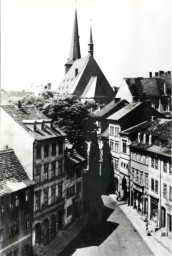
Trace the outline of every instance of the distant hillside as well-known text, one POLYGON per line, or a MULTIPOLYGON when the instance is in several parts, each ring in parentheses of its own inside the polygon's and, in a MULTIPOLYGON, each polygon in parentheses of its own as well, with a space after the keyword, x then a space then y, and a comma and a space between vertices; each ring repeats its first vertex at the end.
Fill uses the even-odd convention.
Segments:
POLYGON ((16 102, 21 99, 25 96, 31 95, 35 94, 33 92, 19 91, 5 91, 1 90, 1 94, 0 103, 1 104, 3 105, 13 103, 11 102, 16 102))

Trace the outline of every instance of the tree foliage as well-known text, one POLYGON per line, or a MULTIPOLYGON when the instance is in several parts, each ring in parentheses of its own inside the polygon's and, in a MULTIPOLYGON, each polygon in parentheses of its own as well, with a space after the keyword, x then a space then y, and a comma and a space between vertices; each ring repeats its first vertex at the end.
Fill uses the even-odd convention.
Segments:
POLYGON ((66 96, 65 98, 61 98, 51 92, 52 93, 43 93, 38 97, 33 96, 29 97, 22 98, 22 105, 34 105, 38 107, 47 117, 52 119, 58 127, 59 127, 66 133, 68 138, 70 142, 76 145, 83 145, 84 141, 90 139, 91 134, 96 130, 96 126, 92 120, 89 114, 89 109, 87 104, 83 104, 78 100, 74 97, 70 96, 66 96))

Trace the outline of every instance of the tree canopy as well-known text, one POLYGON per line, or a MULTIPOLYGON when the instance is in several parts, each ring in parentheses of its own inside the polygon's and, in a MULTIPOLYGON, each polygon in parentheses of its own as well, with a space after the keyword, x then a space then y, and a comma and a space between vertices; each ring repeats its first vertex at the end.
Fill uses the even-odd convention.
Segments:
POLYGON ((89 114, 89 105, 81 103, 79 100, 71 96, 67 96, 64 98, 57 97, 57 95, 53 95, 53 93, 43 93, 38 97, 34 96, 26 97, 22 99, 22 105, 34 105, 38 107, 47 117, 52 119, 58 127, 59 127, 66 133, 68 138, 70 142, 76 145, 80 145, 84 143, 85 140, 89 140, 92 133, 96 130, 96 126, 91 118, 89 114))

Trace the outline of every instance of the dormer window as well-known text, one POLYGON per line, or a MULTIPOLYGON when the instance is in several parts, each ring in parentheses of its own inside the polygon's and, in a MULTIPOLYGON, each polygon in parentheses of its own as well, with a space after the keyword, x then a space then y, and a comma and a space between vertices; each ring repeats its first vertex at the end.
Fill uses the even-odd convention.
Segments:
POLYGON ((146 134, 144 134, 143 137, 143 143, 146 144, 146 134))
POLYGON ((141 133, 139 131, 138 136, 138 141, 140 144, 141 140, 141 133))
POLYGON ((152 143, 152 135, 150 133, 149 138, 149 145, 153 144, 152 143))

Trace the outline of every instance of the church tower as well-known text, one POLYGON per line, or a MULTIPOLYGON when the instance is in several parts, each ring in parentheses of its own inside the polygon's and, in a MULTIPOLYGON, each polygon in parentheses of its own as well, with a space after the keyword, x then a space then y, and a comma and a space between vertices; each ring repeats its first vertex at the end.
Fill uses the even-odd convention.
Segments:
POLYGON ((73 29, 71 45, 69 55, 68 61, 65 65, 65 68, 66 74, 70 68, 75 60, 76 60, 81 58, 80 48, 79 37, 78 25, 77 14, 77 10, 75 9, 74 25, 73 29))
POLYGON ((94 47, 92 33, 92 28, 90 23, 90 38, 88 46, 88 53, 93 56, 94 51, 94 47))

